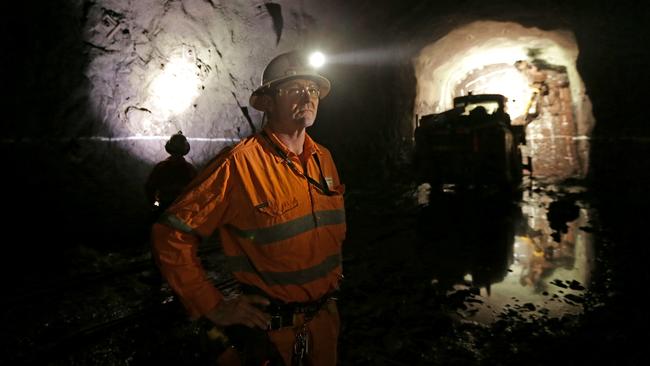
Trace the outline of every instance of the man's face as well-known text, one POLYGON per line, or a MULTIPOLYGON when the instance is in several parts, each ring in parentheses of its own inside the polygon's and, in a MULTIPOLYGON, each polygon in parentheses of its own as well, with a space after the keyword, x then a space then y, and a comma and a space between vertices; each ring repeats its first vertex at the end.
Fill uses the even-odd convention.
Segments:
POLYGON ((288 128, 305 128, 313 125, 316 118, 319 101, 319 97, 320 91, 318 86, 314 81, 307 79, 294 79, 281 84, 276 88, 276 92, 274 98, 274 121, 288 128))

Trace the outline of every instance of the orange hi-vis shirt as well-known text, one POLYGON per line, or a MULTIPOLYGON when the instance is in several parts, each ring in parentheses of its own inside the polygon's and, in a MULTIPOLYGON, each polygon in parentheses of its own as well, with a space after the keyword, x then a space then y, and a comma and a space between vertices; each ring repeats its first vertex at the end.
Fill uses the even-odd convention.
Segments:
POLYGON ((263 136, 257 134, 242 141, 231 149, 221 153, 206 167, 152 229, 153 252, 163 275, 193 318, 203 315, 219 304, 223 297, 208 279, 197 255, 199 241, 218 229, 228 268, 240 283, 255 286, 274 298, 286 302, 300 302, 313 301, 336 289, 342 273, 341 260, 341 247, 346 231, 343 188, 329 150, 315 143, 307 134, 305 140, 302 158, 290 151, 270 130, 266 129, 267 136, 293 163, 293 169, 263 136), (328 196, 324 190, 309 182, 306 176, 325 182, 330 192, 328 196))

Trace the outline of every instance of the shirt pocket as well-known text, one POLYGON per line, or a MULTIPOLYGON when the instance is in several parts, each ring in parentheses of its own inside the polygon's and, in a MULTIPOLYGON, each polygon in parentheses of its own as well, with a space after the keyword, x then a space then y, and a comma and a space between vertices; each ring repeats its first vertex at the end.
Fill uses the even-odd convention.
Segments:
POLYGON ((345 185, 330 186, 330 195, 320 194, 315 195, 316 203, 316 213, 323 237, 327 237, 331 239, 330 243, 340 249, 341 244, 345 238, 346 232, 346 223, 344 201, 345 185))
POLYGON ((262 197, 252 203, 257 214, 262 215, 268 216, 269 218, 273 218, 285 215, 286 214, 298 206, 298 201, 295 197, 283 199, 280 199, 268 197, 262 197))
POLYGON ((259 230, 256 235, 255 242, 261 244, 267 244, 290 238, 291 227, 288 223, 293 221, 299 213, 298 208, 299 204, 298 200, 294 197, 282 199, 273 198, 262 198, 260 202, 254 205, 253 214, 253 224, 255 229, 259 230))
POLYGON ((332 210, 344 210, 344 201, 345 185, 341 184, 341 185, 334 186, 329 188, 330 194, 328 195, 320 193, 315 196, 317 196, 318 204, 317 210, 323 210, 327 211, 332 210))

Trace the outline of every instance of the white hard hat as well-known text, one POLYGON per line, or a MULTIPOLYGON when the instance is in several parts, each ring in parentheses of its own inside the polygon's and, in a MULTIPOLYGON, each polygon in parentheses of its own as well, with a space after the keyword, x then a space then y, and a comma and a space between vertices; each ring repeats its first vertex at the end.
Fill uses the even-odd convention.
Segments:
POLYGON ((261 102, 261 96, 266 92, 274 85, 295 78, 303 78, 312 80, 317 83, 320 89, 320 97, 321 99, 328 95, 331 87, 330 81, 318 73, 314 67, 310 66, 306 54, 298 51, 292 51, 277 56, 269 62, 263 73, 261 84, 251 95, 249 102, 252 107, 258 110, 264 111, 264 106, 261 102))

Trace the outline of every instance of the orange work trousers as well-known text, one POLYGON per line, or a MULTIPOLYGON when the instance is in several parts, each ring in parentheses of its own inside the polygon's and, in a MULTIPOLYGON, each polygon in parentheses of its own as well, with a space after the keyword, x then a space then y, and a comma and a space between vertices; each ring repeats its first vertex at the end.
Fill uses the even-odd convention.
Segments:
MULTIPOLYGON (((331 300, 307 323, 310 344, 306 359, 306 364, 316 366, 333 366, 337 364, 337 343, 340 327, 340 320, 335 301, 331 300)), ((304 315, 297 316, 296 323, 291 327, 287 327, 267 332, 269 337, 284 359, 286 366, 291 366, 292 356, 296 333, 304 323, 304 315)), ((237 352, 235 349, 230 348, 223 353, 217 361, 217 365, 222 366, 241 366, 237 352)))

